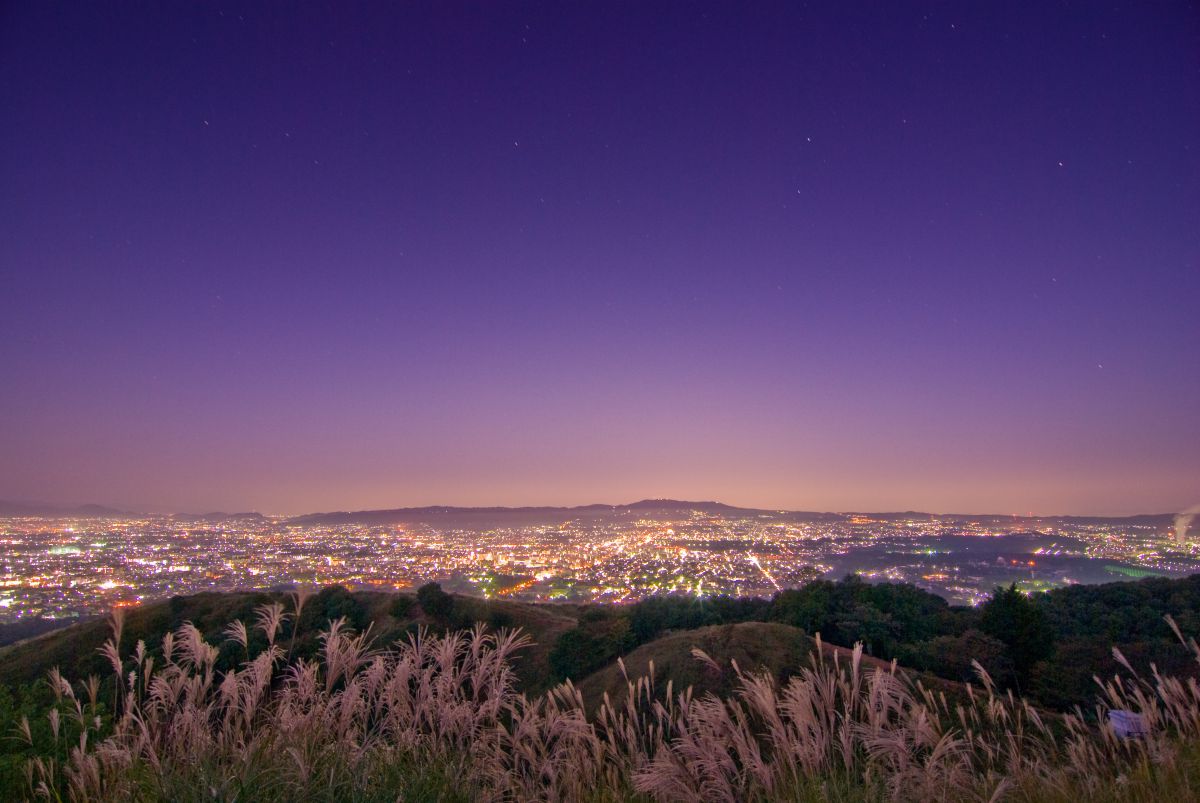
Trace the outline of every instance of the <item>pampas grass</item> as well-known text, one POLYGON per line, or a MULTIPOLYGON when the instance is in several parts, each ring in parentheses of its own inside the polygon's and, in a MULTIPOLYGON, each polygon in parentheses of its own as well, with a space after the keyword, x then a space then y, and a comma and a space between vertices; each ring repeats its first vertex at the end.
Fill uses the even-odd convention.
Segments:
MULTIPOLYGON (((1200 766, 1200 685, 1150 672, 1141 676, 1118 654, 1128 675, 1098 681, 1095 709, 1048 716, 1011 693, 1001 693, 978 664, 979 683, 958 703, 911 680, 894 665, 863 667, 861 644, 845 658, 826 655, 818 637, 811 664, 785 684, 733 664, 738 690, 727 700, 661 684, 654 674, 630 679, 620 700, 605 698, 594 716, 586 716, 582 694, 569 682, 533 699, 518 693, 510 659, 529 641, 517 631, 476 629, 442 635, 422 631, 397 644, 380 645, 336 619, 321 636, 320 659, 291 661, 276 640, 287 618, 298 619, 305 599, 297 595, 289 614, 280 603, 259 607, 253 625, 235 621, 222 634, 239 645, 245 662, 224 674, 216 669, 218 650, 189 622, 165 638, 156 659, 140 641, 129 656, 119 652, 123 621, 114 615, 111 638, 99 649, 113 669, 112 721, 99 715, 101 683, 95 676, 75 685, 54 670, 48 680, 58 703, 49 715, 54 740, 65 739, 64 716, 79 739, 65 751, 66 761, 35 757, 27 768, 28 795, 78 801, 177 800, 423 800, 590 801, 963 800, 1141 800, 1193 795, 1200 766), (1146 738, 1121 739, 1106 721, 1114 708, 1138 713, 1149 729, 1146 738), (250 627, 266 636, 267 649, 250 656, 250 627)), ((1168 620, 1181 642, 1200 661, 1200 647, 1168 620)), ((694 658, 720 669, 712 658, 697 650, 694 658)))

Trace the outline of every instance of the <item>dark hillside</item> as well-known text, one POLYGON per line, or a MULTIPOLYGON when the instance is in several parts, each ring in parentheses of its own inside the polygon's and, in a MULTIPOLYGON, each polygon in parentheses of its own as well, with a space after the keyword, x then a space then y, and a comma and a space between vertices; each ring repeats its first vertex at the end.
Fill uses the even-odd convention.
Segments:
MULTIPOLYGON (((575 606, 541 605, 446 595, 452 600, 447 614, 430 616, 410 593, 351 592, 339 587, 328 587, 304 601, 299 623, 289 620, 294 604, 292 595, 277 593, 204 593, 126 609, 121 649, 128 654, 140 639, 153 651, 161 645, 163 634, 191 621, 212 644, 222 646, 221 667, 232 667, 244 658, 241 649, 223 634, 232 621, 243 620, 251 634, 249 645, 252 654, 265 647, 265 639, 254 627, 257 606, 279 601, 290 616, 281 635, 281 643, 294 656, 315 656, 320 644, 319 636, 331 620, 343 616, 356 631, 370 627, 377 648, 405 638, 422 625, 436 631, 471 626, 478 621, 494 627, 520 628, 535 642, 517 657, 517 670, 529 690, 540 690, 549 686, 548 651, 561 633, 575 625, 575 606)), ((111 633, 108 618, 98 618, 70 626, 0 649, 0 684, 12 688, 45 678, 51 668, 58 667, 66 676, 80 678, 108 673, 107 664, 97 651, 111 633)))
MULTIPOLYGON (((660 678, 670 672, 678 689, 695 680, 700 688, 724 688, 705 677, 690 656, 692 646, 712 645, 715 660, 737 659, 744 669, 757 664, 776 672, 795 671, 807 651, 781 634, 821 635, 826 643, 848 647, 862 641, 867 658, 890 662, 958 684, 977 681, 973 659, 980 662, 1002 688, 1013 688, 1045 707, 1066 711, 1095 697, 1094 675, 1110 678, 1120 667, 1111 650, 1116 646, 1141 672, 1153 664, 1166 673, 1185 678, 1198 676, 1198 667, 1162 617, 1171 615, 1186 636, 1200 635, 1200 575, 1177 580, 1159 578, 1094 586, 1075 586, 1029 597, 1007 588, 979 608, 954 607, 932 594, 906 584, 869 584, 853 576, 837 582, 823 580, 778 593, 772 599, 667 596, 621 606, 538 604, 451 595, 432 585, 415 594, 326 588, 306 598, 298 621, 292 621, 294 598, 284 593, 205 593, 127 609, 121 649, 128 654, 141 639, 154 651, 165 633, 190 621, 221 651, 218 669, 234 668, 248 652, 224 634, 231 621, 246 623, 251 657, 266 647, 265 636, 254 627, 257 607, 278 602, 289 616, 278 638, 291 657, 313 657, 320 648, 320 633, 341 616, 355 631, 369 628, 375 647, 390 645, 423 627, 439 632, 482 624, 494 628, 521 628, 533 642, 514 659, 523 690, 534 694, 567 677, 591 690, 612 689, 617 657, 625 656, 634 675, 654 657, 660 678), (721 632, 729 644, 712 640, 721 632)), ((96 618, 0 649, 0 684, 12 689, 43 679, 53 666, 76 678, 108 672, 98 650, 110 633, 107 621, 96 618)))

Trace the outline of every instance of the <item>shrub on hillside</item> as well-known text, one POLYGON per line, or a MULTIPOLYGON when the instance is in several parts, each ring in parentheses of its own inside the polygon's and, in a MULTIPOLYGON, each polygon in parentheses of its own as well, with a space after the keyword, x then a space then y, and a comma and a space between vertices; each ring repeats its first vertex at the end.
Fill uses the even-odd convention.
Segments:
POLYGON ((565 632, 559 637, 551 651, 549 658, 551 670, 557 679, 579 679, 613 661, 636 646, 627 617, 607 617, 591 619, 565 632))
POLYGON ((407 619, 409 616, 416 601, 414 597, 404 594, 400 594, 395 597, 390 605, 389 612, 392 616, 398 619, 407 619))
POLYGON ((997 639, 978 630, 971 629, 958 636, 940 636, 901 648, 899 659, 904 666, 933 673, 941 677, 967 684, 977 679, 978 673, 974 663, 979 664, 998 685, 1005 687, 1013 680, 1013 666, 1006 646, 997 639))
POLYGON ((453 596, 445 592, 437 582, 431 582, 420 587, 417 591, 417 602, 426 615, 438 619, 448 619, 454 611, 455 602, 453 596))

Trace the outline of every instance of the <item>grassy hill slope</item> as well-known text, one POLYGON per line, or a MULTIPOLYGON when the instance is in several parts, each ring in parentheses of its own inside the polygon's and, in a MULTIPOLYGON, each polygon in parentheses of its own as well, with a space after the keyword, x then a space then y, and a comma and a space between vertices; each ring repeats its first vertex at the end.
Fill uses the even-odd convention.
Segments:
POLYGON ((614 703, 619 704, 626 695, 626 674, 630 679, 651 675, 651 666, 661 692, 669 679, 678 692, 692 685, 697 695, 709 692, 724 696, 735 689, 737 681, 732 662, 736 662, 743 671, 768 672, 779 681, 784 681, 807 663, 814 641, 797 628, 781 624, 761 622, 744 622, 669 633, 638 647, 623 658, 624 670, 615 662, 591 674, 577 683, 589 708, 596 708, 606 692, 614 703), (700 649, 718 663, 719 671, 693 656, 692 649, 700 649))
MULTIPOLYGON (((595 672, 576 683, 589 710, 595 710, 607 692, 613 704, 621 704, 627 693, 627 679, 653 675, 661 694, 669 679, 676 693, 692 686, 696 695, 711 693, 724 697, 736 691, 739 683, 734 665, 744 673, 767 673, 781 686, 802 669, 811 666, 816 641, 799 628, 771 622, 743 622, 668 633, 635 649, 623 658, 624 670, 615 662, 595 672), (717 666, 713 666, 695 656, 694 649, 702 650, 717 666)), ((928 673, 901 668, 901 673, 935 691, 944 692, 951 700, 966 696, 965 686, 928 673)), ((837 660, 849 664, 852 650, 822 642, 821 647, 825 660, 837 660)), ((863 655, 860 659, 865 670, 890 669, 890 662, 863 655)))

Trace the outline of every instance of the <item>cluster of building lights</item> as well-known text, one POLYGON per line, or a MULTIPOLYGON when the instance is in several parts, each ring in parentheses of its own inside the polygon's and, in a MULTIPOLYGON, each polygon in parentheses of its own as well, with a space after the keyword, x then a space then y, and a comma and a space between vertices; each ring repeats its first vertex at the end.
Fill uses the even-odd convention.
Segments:
POLYGON ((159 517, 140 519, 0 519, 0 623, 30 617, 77 617, 178 594, 336 584, 357 588, 404 589, 434 580, 455 591, 533 601, 629 602, 658 594, 765 596, 824 576, 837 577, 852 570, 869 579, 911 583, 961 603, 979 603, 998 583, 1017 582, 1028 591, 1074 583, 1081 571, 1101 572, 1115 580, 1152 574, 1178 575, 1200 570, 1200 550, 1151 527, 1053 523, 1019 537, 990 522, 855 518, 800 522, 786 515, 732 515, 675 511, 669 514, 623 512, 550 523, 474 527, 417 522, 395 525, 302 525, 279 519, 255 518, 208 522, 159 517))

